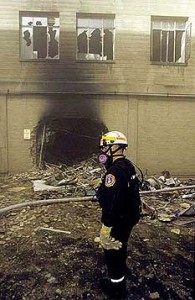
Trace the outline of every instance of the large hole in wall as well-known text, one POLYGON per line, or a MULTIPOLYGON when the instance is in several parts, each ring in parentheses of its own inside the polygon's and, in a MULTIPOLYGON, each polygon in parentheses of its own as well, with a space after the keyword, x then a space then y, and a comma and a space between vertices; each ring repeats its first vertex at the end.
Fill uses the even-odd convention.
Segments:
POLYGON ((99 140, 101 133, 105 131, 106 127, 100 122, 85 118, 57 118, 55 119, 51 118, 40 121, 36 128, 35 132, 36 140, 35 152, 36 160, 36 164, 43 167, 45 163, 49 163, 57 165, 60 164, 64 164, 69 165, 80 161, 86 159, 92 155, 93 153, 97 153, 99 149, 99 140))

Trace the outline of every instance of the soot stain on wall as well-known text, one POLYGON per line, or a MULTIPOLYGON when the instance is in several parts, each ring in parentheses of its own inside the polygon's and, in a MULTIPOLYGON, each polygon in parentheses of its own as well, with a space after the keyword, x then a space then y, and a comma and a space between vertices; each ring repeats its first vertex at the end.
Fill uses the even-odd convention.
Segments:
POLYGON ((56 96, 55 99, 50 99, 49 109, 45 113, 37 125, 36 130, 36 164, 40 164, 48 163, 57 164, 61 163, 67 165, 75 163, 88 158, 93 154, 98 152, 99 148, 99 141, 101 134, 107 130, 107 128, 100 119, 97 103, 88 97, 83 96, 63 97, 56 96))

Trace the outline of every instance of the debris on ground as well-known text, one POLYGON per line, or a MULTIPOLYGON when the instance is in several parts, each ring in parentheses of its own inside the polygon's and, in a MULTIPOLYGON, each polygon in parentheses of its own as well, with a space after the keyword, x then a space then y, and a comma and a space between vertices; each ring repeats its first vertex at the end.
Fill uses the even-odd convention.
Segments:
POLYGON ((177 178, 176 177, 172 177, 169 171, 167 170, 163 170, 165 171, 162 171, 160 176, 158 177, 152 176, 146 179, 144 183, 145 189, 153 190, 157 189, 161 189, 165 187, 174 187, 179 186, 181 185, 181 181, 177 178))
MULTIPOLYGON (((14 300, 66 300, 75 299, 103 300, 108 299, 102 293, 97 282, 105 272, 105 268, 102 250, 99 246, 98 239, 99 235, 101 211, 96 201, 88 201, 84 202, 73 202, 33 207, 26 206, 17 211, 12 210, 5 214, 0 215, 0 300, 14 300)), ((155 193, 141 194, 143 210, 140 222, 134 228, 129 244, 127 261, 130 271, 127 277, 127 285, 129 292, 128 299, 141 300, 158 299, 193 300, 194 232, 194 225, 195 221, 194 208, 195 181, 192 177, 186 181, 173 177, 174 181, 166 182, 172 177, 169 172, 169 177, 159 179, 163 174, 154 177, 163 182, 157 188, 147 180, 147 190, 145 181, 140 193, 150 191, 155 193), (170 190, 175 187, 182 189, 170 190)), ((105 173, 102 168, 97 167, 96 157, 92 156, 91 158, 71 166, 49 164, 43 169, 36 168, 24 173, 0 177, 0 208, 25 202, 74 197, 94 196, 95 191, 99 185, 101 176, 105 173), (35 181, 43 181, 44 186, 36 190, 35 181)))

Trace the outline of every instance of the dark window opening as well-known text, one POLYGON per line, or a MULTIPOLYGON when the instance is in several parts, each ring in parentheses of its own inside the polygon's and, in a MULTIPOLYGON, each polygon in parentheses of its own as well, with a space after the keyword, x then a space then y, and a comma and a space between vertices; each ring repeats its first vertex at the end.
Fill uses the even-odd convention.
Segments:
POLYGON ((33 60, 46 59, 59 59, 59 35, 60 31, 59 22, 59 13, 33 12, 20 12, 20 55, 21 59, 33 60))
POLYGON ((155 61, 160 61, 160 55, 161 57, 160 50, 160 31, 158 30, 154 30, 153 33, 153 54, 152 54, 154 62, 155 61))
POLYGON ((84 15, 79 14, 77 17, 77 59, 82 60, 95 60, 100 61, 113 60, 114 58, 114 16, 84 15))
POLYGON ((151 35, 152 33, 151 40, 152 44, 151 45, 151 61, 164 64, 171 63, 178 64, 182 63, 186 63, 189 58, 189 41, 191 32, 190 31, 190 25, 187 18, 174 17, 170 18, 166 17, 152 17, 151 30, 151 35))
POLYGON ((33 35, 34 39, 33 46, 33 51, 36 51, 37 53, 37 58, 46 58, 47 54, 47 27, 43 26, 45 27, 33 27, 33 35))

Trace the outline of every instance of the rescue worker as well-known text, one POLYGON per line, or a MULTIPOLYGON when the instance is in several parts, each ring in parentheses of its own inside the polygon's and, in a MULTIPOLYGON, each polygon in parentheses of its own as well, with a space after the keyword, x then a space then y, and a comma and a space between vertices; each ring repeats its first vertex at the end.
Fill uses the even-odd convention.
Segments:
POLYGON ((126 265, 128 240, 133 227, 139 220, 140 214, 140 206, 139 187, 134 166, 129 160, 125 158, 124 151, 128 145, 126 137, 123 133, 116 131, 111 131, 103 135, 102 135, 100 143, 101 153, 99 156, 99 162, 105 165, 106 171, 99 188, 97 192, 97 196, 102 212, 101 220, 102 224, 100 232, 100 243, 104 251, 104 255, 108 273, 108 277, 105 277, 100 280, 100 284, 103 291, 112 299, 125 299, 126 295, 126 279, 125 277, 127 268, 126 265))

